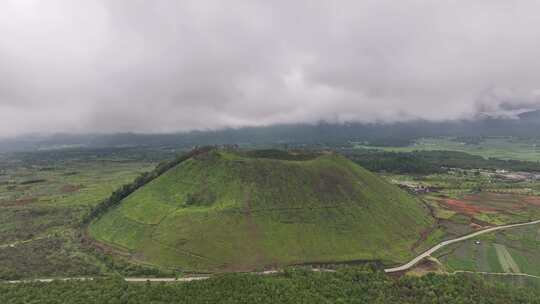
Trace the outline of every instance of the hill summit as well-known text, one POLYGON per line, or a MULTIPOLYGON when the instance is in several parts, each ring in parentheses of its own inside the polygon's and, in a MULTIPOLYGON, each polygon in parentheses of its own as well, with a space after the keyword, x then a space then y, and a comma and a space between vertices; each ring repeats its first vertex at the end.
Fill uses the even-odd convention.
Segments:
POLYGON ((124 199, 119 206, 112 209, 89 226, 90 235, 98 241, 126 252, 136 261, 166 267, 178 268, 188 271, 242 271, 307 263, 326 263, 365 260, 376 260, 390 263, 403 262, 412 256, 410 248, 418 239, 422 231, 432 224, 432 219, 418 200, 345 158, 335 154, 296 153, 271 150, 242 152, 213 149, 187 159, 145 185, 124 199))

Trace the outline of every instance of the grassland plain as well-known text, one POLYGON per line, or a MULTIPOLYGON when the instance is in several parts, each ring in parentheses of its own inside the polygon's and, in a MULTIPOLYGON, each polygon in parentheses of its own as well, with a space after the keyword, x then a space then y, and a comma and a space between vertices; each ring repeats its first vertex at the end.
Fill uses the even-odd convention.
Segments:
POLYGON ((121 185, 131 182, 136 176, 154 167, 155 160, 140 156, 148 151, 133 152, 122 149, 114 149, 85 152, 74 150, 26 153, 7 155, 0 155, 0 279, 80 275, 93 275, 108 271, 101 261, 81 248, 78 238, 80 221, 89 210, 108 196, 121 185))
POLYGON ((412 256, 411 246, 417 241, 419 235, 433 224, 433 220, 422 203, 410 195, 342 157, 334 154, 311 155, 311 157, 294 157, 280 153, 242 153, 214 150, 208 153, 194 157, 173 168, 130 195, 118 206, 90 225, 89 234, 97 240, 130 253, 133 259, 140 262, 190 271, 240 271, 303 263, 326 263, 361 260, 377 260, 387 263, 404 262, 412 256))
POLYGON ((540 161, 540 142, 536 139, 524 139, 509 137, 490 137, 484 138, 479 142, 474 144, 462 142, 458 139, 450 137, 440 137, 436 138, 423 138, 416 141, 413 145, 402 147, 381 147, 357 145, 357 148, 379 149, 387 151, 406 152, 427 150, 428 151, 455 151, 464 152, 475 155, 479 155, 488 158, 495 158, 508 160, 511 159, 529 161, 540 161))

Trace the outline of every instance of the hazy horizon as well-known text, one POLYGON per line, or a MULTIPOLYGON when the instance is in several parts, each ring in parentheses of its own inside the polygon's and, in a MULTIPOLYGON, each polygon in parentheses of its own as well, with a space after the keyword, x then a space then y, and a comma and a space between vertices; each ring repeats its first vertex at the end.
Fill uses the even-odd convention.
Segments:
POLYGON ((435 121, 472 118, 481 113, 511 117, 523 110, 540 108, 540 20, 537 16, 540 1, 509 2, 504 0, 456 2, 411 1, 344 1, 339 3, 324 1, 232 1, 123 1, 13 0, 0 3, 0 138, 28 134, 79 133, 172 133, 184 131, 279 124, 329 122, 393 122, 420 119, 435 121))

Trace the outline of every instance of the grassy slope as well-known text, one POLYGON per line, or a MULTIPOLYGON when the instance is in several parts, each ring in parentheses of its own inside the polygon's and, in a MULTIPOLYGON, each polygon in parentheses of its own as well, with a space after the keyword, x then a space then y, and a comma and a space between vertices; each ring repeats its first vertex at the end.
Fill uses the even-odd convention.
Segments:
POLYGON ((298 263, 361 260, 382 260, 386 262, 403 262, 411 257, 410 246, 418 239, 420 232, 432 224, 432 220, 420 203, 407 194, 344 158, 334 155, 324 155, 311 160, 293 161, 245 157, 221 151, 213 151, 208 154, 184 162, 129 196, 119 207, 111 211, 90 226, 90 233, 96 239, 134 253, 135 259, 156 265, 202 271, 231 270, 249 270, 264 267, 298 263))

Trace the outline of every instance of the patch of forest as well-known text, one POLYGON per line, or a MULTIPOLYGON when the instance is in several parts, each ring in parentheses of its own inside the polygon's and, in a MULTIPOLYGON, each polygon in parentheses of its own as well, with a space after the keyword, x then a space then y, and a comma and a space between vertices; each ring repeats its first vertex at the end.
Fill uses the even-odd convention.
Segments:
POLYGON ((186 283, 128 283, 119 278, 100 279, 92 281, 60 281, 46 283, 0 284, 0 303, 7 303, 146 303, 256 303, 260 304, 271 303, 419 303, 540 303, 540 296, 537 291, 488 283, 480 278, 462 275, 436 275, 432 274, 421 277, 410 277, 392 278, 381 272, 364 267, 360 268, 345 268, 335 273, 320 273, 297 269, 291 269, 280 275, 264 276, 245 274, 224 274, 211 279, 186 283))
POLYGON ((339 151, 350 159, 369 170, 379 172, 383 171, 388 172, 404 174, 425 174, 444 173, 450 168, 495 170, 500 169, 513 171, 534 172, 540 172, 540 163, 536 162, 515 160, 504 160, 493 158, 487 158, 462 152, 452 151, 424 151, 402 152, 393 152, 370 149, 343 149, 339 151))

